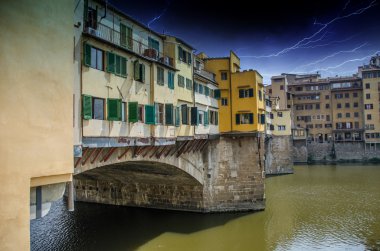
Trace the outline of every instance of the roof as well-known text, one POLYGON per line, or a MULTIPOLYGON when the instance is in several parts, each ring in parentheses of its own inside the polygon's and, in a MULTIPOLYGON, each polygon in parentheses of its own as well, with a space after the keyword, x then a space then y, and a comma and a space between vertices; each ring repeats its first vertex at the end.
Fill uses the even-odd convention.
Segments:
POLYGON ((180 38, 177 37, 172 35, 167 35, 163 34, 162 37, 163 35, 164 39, 168 37, 171 37, 175 39, 176 41, 177 42, 182 44, 188 47, 192 50, 196 49, 195 48, 180 38))

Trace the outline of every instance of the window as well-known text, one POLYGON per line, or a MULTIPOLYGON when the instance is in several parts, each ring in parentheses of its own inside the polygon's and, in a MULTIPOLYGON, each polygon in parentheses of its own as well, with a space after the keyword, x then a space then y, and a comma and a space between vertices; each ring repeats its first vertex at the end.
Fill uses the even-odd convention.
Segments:
POLYGON ((345 103, 345 108, 350 108, 350 103, 345 103))
POLYGON ((216 99, 220 99, 221 95, 221 91, 218 89, 214 89, 214 98, 216 99))
POLYGON ((303 87, 296 87, 296 91, 303 91, 303 87))
POLYGON ((145 124, 147 124, 154 125, 157 120, 156 115, 155 117, 155 112, 158 110, 156 106, 154 105, 146 105, 144 106, 145 116, 145 124))
POLYGON ((346 118, 350 118, 350 113, 346 113, 346 118))
POLYGON ((209 110, 209 116, 210 114, 209 120, 210 124, 214 124, 215 122, 215 116, 214 118, 215 114, 214 116, 215 112, 211 110, 209 110))
POLYGON ((94 47, 91 47, 91 67, 99 70, 103 70, 103 51, 94 47))
POLYGON ((120 24, 120 44, 122 47, 126 47, 131 50, 132 48, 132 29, 121 23, 120 24))
POLYGON ((150 49, 154 49, 157 51, 157 55, 159 51, 159 42, 156 40, 150 37, 148 37, 148 46, 150 49))
POLYGON ((227 80, 227 72, 221 72, 221 80, 227 80))
POLYGON ((359 113, 358 112, 354 112, 354 117, 357 118, 359 117, 359 113))
POLYGON ((358 102, 354 102, 353 107, 356 108, 358 107, 358 102))
POLYGON ((370 83, 366 83, 365 86, 366 89, 370 89, 370 83))
POLYGON ((173 108, 173 104, 165 104, 165 124, 168 125, 173 125, 174 123, 173 108))
POLYGON ((199 116, 198 109, 197 107, 191 107, 190 110, 191 125, 198 125, 198 120, 199 116))
POLYGON ((302 105, 296 105, 296 110, 304 110, 304 106, 302 105))
POLYGON ((284 85, 280 85, 280 90, 284 90, 284 85))
POLYGON ((178 127, 180 126, 180 108, 178 105, 175 109, 175 126, 178 127))
POLYGON ((180 46, 178 46, 178 59, 181 61, 186 63, 190 65, 192 61, 191 57, 191 53, 190 53, 185 50, 180 46))
POLYGON ((127 59, 124 57, 123 57, 111 52, 107 52, 107 66, 106 68, 107 72, 112 73, 113 73, 120 76, 125 77, 127 76, 127 59))
POLYGON ((228 106, 228 99, 226 98, 221 98, 221 105, 224 106, 228 106))
POLYGON ((305 104, 305 110, 312 110, 313 109, 313 105, 311 104, 305 104))
POLYGON ((128 105, 128 121, 131 122, 138 122, 139 120, 139 106, 137 102, 129 102, 128 105))
POLYGON ((90 27, 94 29, 97 29, 97 9, 94 9, 90 7, 89 6, 86 20, 86 27, 90 27))
POLYGON ((100 98, 93 98, 93 117, 91 118, 99 120, 104 120, 104 99, 100 98))
POLYGON ((272 94, 272 89, 269 89, 269 94, 272 94))
POLYGON ((204 111, 199 111, 198 114, 198 124, 201 125, 203 124, 204 111))
POLYGON ((185 78, 183 76, 179 75, 178 76, 178 86, 180 87, 184 87, 185 85, 185 78))
POLYGON ((121 111, 121 116, 122 114, 121 121, 126 122, 126 117, 127 119, 126 114, 126 102, 122 102, 121 111))
POLYGON ((145 81, 145 65, 141 63, 140 64, 138 60, 137 59, 134 63, 134 79, 137 81, 144 83, 145 81))
POLYGON ((278 131, 285 131, 286 130, 286 126, 284 125, 278 125, 278 131))
POLYGON ((210 88, 206 86, 204 87, 205 91, 205 96, 209 96, 210 94, 210 88))
POLYGON ((358 129, 359 129, 359 122, 354 122, 355 128, 358 129))
POLYGON ((174 72, 168 71, 168 88, 170 89, 174 89, 174 72))
POLYGON ((319 110, 320 108, 320 104, 316 104, 315 109, 319 110))
POLYGON ((241 114, 236 114, 236 123, 237 125, 242 124, 252 124, 254 123, 253 118, 253 113, 243 113, 241 114))
POLYGON ((137 113, 138 111, 137 116, 138 122, 140 122, 144 123, 144 119, 145 115, 144 110, 144 105, 140 104, 139 106, 138 104, 138 109, 137 113))
POLYGON ((122 103, 121 99, 117 99, 109 98, 107 100, 107 120, 112 121, 121 121, 122 119, 122 103))
POLYGON ((372 96, 368 93, 367 95, 366 93, 366 99, 370 99, 371 97, 372 96))
POLYGON ((192 90, 192 80, 188 79, 187 77, 186 80, 186 87, 188 90, 192 90))
POLYGON ((337 116, 337 118, 342 118, 342 113, 338 113, 337 116))
POLYGON ((283 116, 282 112, 277 112, 277 116, 279 117, 283 117, 283 116))
POLYGON ((253 88, 248 88, 250 89, 239 89, 239 98, 244 98, 253 97, 253 88))
POLYGON ((260 89, 258 92, 259 100, 262 101, 262 92, 260 89))
POLYGON ((345 93, 345 98, 349 98, 349 93, 345 93))
POLYGON ((272 113, 268 114, 270 115, 270 119, 274 119, 274 114, 272 113))
POLYGON ((330 122, 329 124, 325 124, 325 128, 331 128, 332 126, 332 124, 330 122))
POLYGON ((201 84, 198 85, 199 93, 202 94, 204 93, 204 86, 201 84))
POLYGON ((329 95, 325 95, 325 99, 329 99, 331 97, 329 95))
POLYGON ((366 124, 365 127, 366 130, 374 130, 374 124, 366 124))
POLYGON ((157 67, 157 84, 162 85, 164 85, 164 69, 160 67, 157 67))
POLYGON ((330 108, 330 104, 325 104, 325 108, 328 109, 330 108))
POLYGON ((156 116, 156 124, 163 124, 164 120, 164 104, 158 103, 155 104, 156 116))
POLYGON ((188 108, 186 104, 182 104, 184 105, 181 105, 182 124, 187 125, 188 125, 188 108))
POLYGON ((372 120, 372 115, 371 114, 367 114, 367 120, 372 120))
POLYGON ((353 93, 353 97, 355 98, 358 97, 358 93, 354 92, 356 93, 353 93))
POLYGON ((365 104, 365 109, 368 110, 373 109, 373 104, 365 104))
POLYGON ((330 121, 330 115, 326 115, 326 121, 330 121))
POLYGON ((338 103, 337 106, 338 109, 342 108, 341 103, 338 103))

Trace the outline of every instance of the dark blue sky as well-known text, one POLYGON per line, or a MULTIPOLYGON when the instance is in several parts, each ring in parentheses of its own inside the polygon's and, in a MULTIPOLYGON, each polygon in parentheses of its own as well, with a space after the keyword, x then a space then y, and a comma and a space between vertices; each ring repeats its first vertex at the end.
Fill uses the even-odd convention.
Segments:
POLYGON ((227 56, 230 49, 234 50, 241 59, 242 69, 256 69, 264 76, 266 85, 270 82, 270 76, 284 73, 314 73, 318 71, 325 77, 339 75, 351 75, 357 71, 357 67, 368 61, 369 57, 375 53, 380 53, 380 0, 356 1, 352 0, 328 1, 305 0, 263 1, 249 1, 257 7, 253 7, 240 1, 230 5, 223 4, 219 1, 194 0, 190 1, 172 0, 154 0, 124 1, 112 0, 111 2, 126 13, 157 31, 177 36, 185 40, 196 48, 198 52, 204 51, 210 56, 227 56))

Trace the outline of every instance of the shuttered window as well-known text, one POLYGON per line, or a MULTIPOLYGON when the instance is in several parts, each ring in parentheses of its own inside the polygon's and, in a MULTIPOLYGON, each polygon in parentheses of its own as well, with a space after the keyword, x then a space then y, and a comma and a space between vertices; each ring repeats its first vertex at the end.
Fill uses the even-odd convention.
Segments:
POLYGON ((180 87, 184 87, 185 85, 185 78, 183 76, 179 75, 178 76, 178 86, 180 87))
POLYGON ((194 92, 198 92, 198 83, 194 81, 193 87, 194 85, 193 89, 194 87, 194 92))
POLYGON ((83 119, 87 120, 92 119, 92 97, 88 95, 83 95, 82 98, 82 111, 83 119))
POLYGON ((145 122, 146 124, 150 124, 154 125, 155 123, 155 109, 154 105, 145 105, 145 122))
POLYGON ((113 73, 120 76, 125 77, 127 76, 127 60, 126 58, 111 52, 107 52, 107 66, 106 68, 107 72, 113 73))
POLYGON ((127 28, 127 48, 131 50, 132 50, 133 46, 133 41, 132 28, 128 27, 127 28))
POLYGON ((220 99, 221 95, 221 91, 219 89, 215 89, 214 92, 214 98, 216 99, 220 99))
POLYGON ((139 63, 139 62, 137 59, 134 63, 134 79, 136 80, 144 83, 145 81, 145 65, 143 63, 139 63))
POLYGON ((121 23, 120 24, 120 44, 122 47, 126 47, 127 45, 127 29, 126 25, 125 25, 121 23))
POLYGON ((148 47, 151 48, 155 49, 158 53, 159 51, 159 42, 156 40, 150 37, 148 37, 148 47))
POLYGON ((260 116, 261 116, 260 122, 262 123, 260 124, 265 124, 265 114, 261 114, 260 116))
POLYGON ((239 89, 239 98, 244 98, 253 97, 253 88, 248 88, 250 89, 239 89))
POLYGON ((165 104, 165 124, 168 125, 173 125, 173 104, 165 104))
POLYGON ((209 111, 205 111, 204 116, 204 126, 205 126, 209 125, 209 111))
POLYGON ((174 72, 168 71, 168 88, 170 89, 174 89, 174 72))
POLYGON ((209 87, 205 86, 205 96, 209 96, 210 92, 210 91, 209 87))
POLYGON ((107 98, 107 120, 112 121, 121 121, 122 119, 122 103, 121 99, 113 99, 109 98, 108 100, 107 98))
POLYGON ((191 125, 198 125, 198 108, 196 107, 191 107, 191 125))
POLYGON ((155 112, 156 120, 155 120, 157 124, 163 124, 164 120, 164 105, 159 103, 156 103, 155 106, 155 112))
POLYGON ((164 69, 160 67, 157 67, 157 84, 162 85, 164 85, 164 69))
POLYGON ((180 126, 180 108, 178 105, 175 110, 175 126, 178 127, 180 126))
POLYGON ((182 104, 184 105, 181 105, 181 109, 182 123, 183 124, 187 125, 188 123, 188 108, 186 104, 182 104))
POLYGON ((107 66, 106 68, 107 72, 114 73, 115 73, 115 62, 116 64, 115 54, 110 52, 107 52, 107 66))
POLYGON ((186 79, 186 88, 190 90, 192 90, 192 86, 193 88, 192 84, 192 80, 191 80, 187 78, 186 79))
POLYGON ((91 45, 90 45, 86 43, 84 43, 83 47, 84 45, 83 52, 84 52, 83 59, 84 65, 85 65, 90 67, 91 65, 91 45))
POLYGON ((254 120, 253 119, 253 113, 242 113, 240 114, 236 114, 236 122, 237 126, 239 124, 253 124, 254 120))
POLYGON ((137 122, 138 120, 138 103, 136 102, 129 102, 128 105, 128 121, 131 122, 137 122))

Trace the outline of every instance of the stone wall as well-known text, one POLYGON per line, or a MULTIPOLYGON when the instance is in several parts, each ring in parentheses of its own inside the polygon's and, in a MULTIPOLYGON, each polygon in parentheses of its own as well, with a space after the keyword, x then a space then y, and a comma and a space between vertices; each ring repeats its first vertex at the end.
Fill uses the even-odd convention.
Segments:
POLYGON ((311 142, 307 144, 308 156, 308 160, 309 162, 318 161, 329 161, 333 160, 333 143, 326 143, 328 142, 321 143, 315 142, 311 142))
POLYGON ((85 167, 80 170, 86 170, 76 175, 74 184, 76 191, 76 200, 89 202, 120 205, 203 212, 241 211, 252 210, 261 210, 265 208, 264 189, 264 138, 255 136, 233 137, 222 136, 218 139, 210 141, 207 147, 201 152, 192 152, 181 155, 178 159, 169 160, 175 156, 166 158, 165 163, 149 158, 132 161, 128 157, 122 162, 117 162, 115 157, 115 163, 90 169, 85 167), (198 172, 192 171, 192 168, 198 170, 198 172), (199 179, 199 173, 204 179, 199 179))
POLYGON ((308 158, 308 150, 306 144, 306 140, 293 140, 293 159, 294 163, 306 163, 308 158))
POLYGON ((265 146, 266 150, 265 161, 265 172, 267 175, 271 175, 286 174, 293 173, 293 149, 292 140, 291 136, 273 136, 270 138, 266 139, 265 146))

